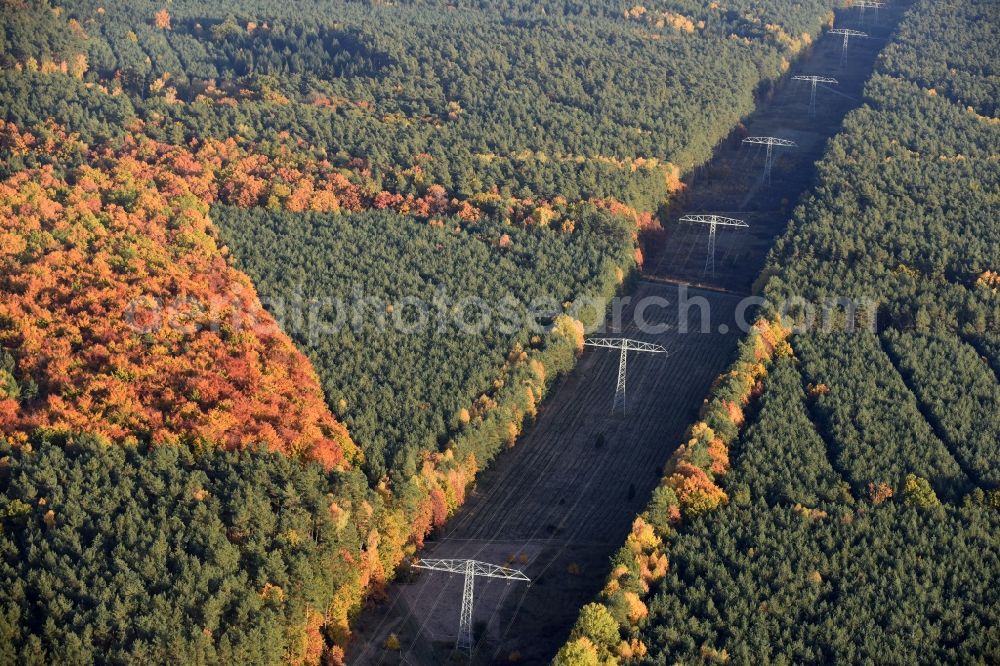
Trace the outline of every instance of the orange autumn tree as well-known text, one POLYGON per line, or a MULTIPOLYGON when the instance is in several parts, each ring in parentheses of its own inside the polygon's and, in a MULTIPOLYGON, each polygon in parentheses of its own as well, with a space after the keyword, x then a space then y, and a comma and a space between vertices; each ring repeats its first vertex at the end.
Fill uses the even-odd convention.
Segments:
POLYGON ((161 9, 154 14, 154 23, 157 28, 164 30, 169 30, 171 27, 171 18, 168 11, 165 9, 161 9))
MULTIPOLYGON (((215 240, 199 170, 189 178, 161 165, 128 154, 106 157, 97 167, 81 166, 62 178, 49 166, 21 171, 0 184, 0 348, 15 358, 14 378, 37 385, 37 397, 27 401, 4 400, 0 414, 0 433, 24 439, 35 428, 99 433, 112 441, 125 443, 143 438, 157 444, 242 448, 258 444, 287 454, 320 462, 326 469, 344 469, 360 461, 360 452, 326 406, 315 371, 263 308, 248 277, 228 265, 215 240)), ((52 149, 69 149, 75 139, 57 133, 52 149)), ((18 135, 19 142, 30 145, 34 138, 18 135)))

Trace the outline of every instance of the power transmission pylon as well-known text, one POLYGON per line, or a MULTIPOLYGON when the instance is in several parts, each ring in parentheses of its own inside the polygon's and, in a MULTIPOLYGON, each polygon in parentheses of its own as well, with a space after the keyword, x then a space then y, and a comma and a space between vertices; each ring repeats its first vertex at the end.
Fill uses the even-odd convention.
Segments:
POLYGON ((771 186, 771 174, 774 158, 773 149, 775 146, 782 147, 797 147, 796 143, 789 140, 772 137, 748 137, 741 141, 745 144, 765 145, 767 149, 763 177, 763 181, 766 186, 771 186))
POLYGON ((859 8, 859 26, 864 24, 865 9, 870 8, 874 9, 874 25, 878 25, 878 12, 879 8, 886 7, 885 3, 877 0, 852 0, 851 5, 859 8))
POLYGON ((840 65, 842 68, 846 61, 846 55, 850 37, 854 36, 855 37, 864 38, 868 37, 868 34, 864 32, 845 28, 839 28, 837 29, 832 29, 827 32, 830 34, 838 34, 843 35, 843 41, 842 52, 840 60, 840 65))
POLYGON ((423 559, 411 565, 416 568, 462 574, 464 575, 463 593, 458 634, 455 649, 471 656, 474 647, 473 630, 474 581, 476 576, 530 582, 529 578, 522 571, 470 559, 423 559))
POLYGON ((838 81, 834 78, 815 75, 797 75, 792 77, 794 80, 811 81, 811 90, 809 108, 809 115, 813 118, 816 114, 817 83, 832 84, 838 84, 838 81))
POLYGON ((616 349, 620 349, 620 361, 616 391, 612 408, 612 414, 619 412, 619 407, 623 415, 625 411, 625 396, 627 351, 637 351, 655 353, 667 353, 666 349, 660 345, 624 338, 587 338, 583 344, 589 346, 616 349))
POLYGON ((693 214, 688 214, 679 218, 679 222, 689 222, 709 225, 709 230, 708 253, 706 259, 704 274, 715 276, 715 250, 716 230, 718 226, 723 226, 741 228, 749 228, 748 224, 741 220, 717 215, 693 214))

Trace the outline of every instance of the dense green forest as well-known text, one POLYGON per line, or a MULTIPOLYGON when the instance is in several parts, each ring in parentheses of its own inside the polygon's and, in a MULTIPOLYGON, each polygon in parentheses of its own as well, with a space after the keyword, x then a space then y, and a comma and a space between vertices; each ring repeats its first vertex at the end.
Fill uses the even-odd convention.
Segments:
MULTIPOLYGON (((786 59, 809 43, 827 14, 828 3, 817 0, 795 4, 793 12, 782 2, 740 3, 727 9, 703 2, 658 2, 639 13, 625 3, 487 3, 450 9, 446 3, 295 3, 155 2, 105 3, 74 0, 63 7, 85 34, 86 81, 109 81, 108 91, 125 90, 132 113, 147 120, 151 136, 174 141, 209 136, 263 141, 286 130, 331 158, 362 158, 388 179, 395 170, 419 163, 430 179, 463 196, 495 188, 523 195, 614 198, 652 209, 664 201, 673 163, 685 167, 705 159, 716 142, 753 106, 753 93, 762 80, 778 76, 786 59)), ((52 104, 15 105, 10 120, 22 125, 49 115, 87 131, 108 133, 98 100, 69 98, 51 109, 52 104)), ((54 38, 34 46, 36 59, 71 47, 54 38)), ((0 99, 15 100, 19 76, 6 76, 0 83, 0 99)))
POLYGON ((995 534, 1000 522, 997 511, 971 499, 959 507, 935 502, 933 493, 904 490, 900 497, 874 506, 862 493, 857 499, 837 488, 842 482, 828 462, 826 444, 810 421, 808 399, 794 362, 783 358, 772 368, 757 417, 733 448, 735 459, 725 484, 733 501, 721 511, 694 520, 669 541, 670 571, 650 606, 650 622, 645 631, 656 654, 649 663, 668 664, 685 657, 728 655, 733 661, 786 661, 790 663, 860 662, 911 657, 922 663, 978 663, 997 655, 996 591, 989 581, 1000 562, 995 534), (788 467, 771 463, 783 460, 795 461, 788 467))
POLYGON ((766 284, 765 295, 775 304, 799 295, 813 304, 840 297, 877 302, 879 326, 931 330, 942 329, 977 336, 996 329, 1000 310, 987 274, 996 270, 1000 239, 993 224, 998 208, 996 197, 1000 173, 996 167, 1000 125, 906 79, 881 72, 870 81, 866 92, 872 102, 852 113, 845 123, 847 130, 832 141, 825 159, 820 162, 818 186, 797 210, 788 233, 779 238, 760 284, 766 284))
POLYGON ((886 483, 896 489, 900 488, 907 474, 912 473, 932 480, 938 493, 954 499, 968 488, 968 481, 944 444, 937 438, 919 410, 916 402, 875 337, 865 332, 799 336, 794 347, 801 361, 804 375, 817 393, 813 409, 823 432, 828 434, 833 464, 852 485, 856 493, 860 493, 872 483, 886 483), (885 405, 893 405, 893 419, 886 419, 885 405))
POLYGON ((932 89, 964 107, 969 108, 986 117, 997 117, 1000 88, 996 72, 997 63, 1000 59, 1000 47, 993 35, 1000 13, 995 3, 981 2, 963 2, 952 4, 924 5, 918 15, 911 16, 898 30, 892 43, 887 46, 882 55, 883 64, 887 73, 907 79, 927 89, 932 89), (927 39, 932 34, 939 37, 927 39))
MULTIPOLYGON (((445 433, 459 431, 472 416, 467 409, 482 395, 492 401, 494 378, 515 345, 527 350, 544 344, 540 333, 567 303, 581 297, 606 298, 618 287, 616 270, 627 262, 632 233, 623 220, 585 204, 558 216, 572 215, 576 231, 569 235, 548 227, 517 228, 493 214, 455 234, 461 220, 447 217, 438 228, 379 210, 357 215, 281 214, 230 207, 213 208, 213 216, 238 261, 264 294, 288 294, 303 301, 301 317, 289 312, 285 328, 309 355, 323 378, 326 395, 366 453, 366 470, 375 480, 392 471, 404 480, 415 473, 420 451, 435 450, 445 433), (527 322, 530 305, 536 305, 536 319, 527 322)), ((481 462, 492 458, 496 451, 480 445, 472 451, 481 462)), ((295 302, 282 304, 291 311, 295 302)))
MULTIPOLYGON (((667 664, 686 658, 786 661, 794 663, 864 662, 892 656, 922 663, 988 663, 1000 656, 1000 635, 997 631, 998 592, 992 582, 1000 562, 998 500, 975 488, 955 504, 940 499, 926 479, 910 472, 890 491, 874 485, 853 494, 831 464, 833 446, 821 435, 829 430, 804 388, 808 386, 792 359, 781 359, 772 367, 756 418, 733 446, 734 465, 723 481, 731 503, 713 513, 694 517, 665 539, 671 568, 649 603, 649 617, 639 634, 650 649, 648 663, 667 664)), ((876 446, 870 450, 878 455, 892 455, 876 446)))
MULTIPOLYGON (((612 574, 599 598, 585 608, 556 663, 994 663, 1000 659, 1000 593, 995 583, 1000 566, 1000 520, 997 335, 1000 317, 996 272, 1000 261, 998 218, 1000 124, 996 117, 996 5, 976 0, 948 6, 917 0, 884 49, 861 108, 850 113, 819 164, 815 185, 799 204, 757 284, 777 313, 782 303, 796 301, 783 325, 794 329, 787 348, 749 355, 745 345, 723 383, 713 389, 703 417, 668 464, 665 479, 612 564, 612 574), (843 316, 831 318, 834 330, 825 330, 819 308, 830 299, 854 299, 863 309, 854 329, 843 316), (686 502, 678 476, 681 471, 717 499, 710 504, 686 502), (726 384, 755 366, 756 389, 741 400, 726 384), (734 414, 738 432, 719 418, 721 403, 734 414)), ((761 345, 756 330, 745 344, 761 345)))
POLYGON ((302 643, 297 634, 304 623, 320 624, 323 618, 309 616, 307 609, 326 608, 351 562, 338 554, 361 539, 352 520, 340 520, 330 509, 330 495, 349 496, 350 490, 315 466, 305 466, 278 453, 212 451, 197 455, 176 447, 121 448, 95 437, 38 436, 29 447, 0 443, 3 536, 0 540, 0 573, 4 589, 0 613, 0 661, 6 664, 159 663, 270 663, 304 660, 323 646, 302 643))
POLYGON ((988 332, 972 339, 972 342, 991 366, 996 374, 1000 377, 1000 334, 988 332))
POLYGON ((889 332, 886 336, 887 348, 916 397, 924 407, 929 419, 969 476, 980 484, 995 487, 1000 486, 1000 453, 996 444, 1000 441, 1000 384, 988 363, 973 347, 956 336, 889 332))

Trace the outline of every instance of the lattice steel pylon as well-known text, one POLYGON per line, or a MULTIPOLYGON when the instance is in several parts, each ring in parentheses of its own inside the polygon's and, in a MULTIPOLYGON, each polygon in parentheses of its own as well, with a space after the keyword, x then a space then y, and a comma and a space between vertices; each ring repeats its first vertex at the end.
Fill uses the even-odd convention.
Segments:
POLYGON ((718 226, 722 226, 738 228, 749 228, 749 225, 742 220, 711 214, 687 214, 678 219, 679 222, 697 223, 709 225, 709 230, 708 253, 706 259, 704 274, 714 276, 715 272, 715 250, 716 230, 718 226))
POLYGON ((667 349, 660 345, 624 338, 586 338, 584 344, 589 346, 616 349, 620 349, 620 359, 616 391, 611 411, 613 415, 620 410, 623 415, 625 413, 626 397, 626 377, 627 351, 636 351, 654 353, 667 353, 667 349))
POLYGON ((416 568, 460 574, 464 575, 463 593, 458 634, 455 647, 457 651, 463 652, 471 656, 474 647, 473 626, 474 583, 476 576, 530 582, 529 578, 519 570, 470 559, 422 559, 411 565, 416 568))
POLYGON ((833 78, 815 75, 794 75, 792 80, 811 81, 811 90, 809 106, 809 114, 812 118, 816 115, 817 85, 819 83, 838 85, 837 79, 833 78))
POLYGON ((782 147, 798 147, 794 141, 773 137, 748 137, 743 139, 742 144, 766 145, 767 149, 762 182, 767 186, 771 186, 771 174, 774 158, 773 149, 775 146, 782 147))
POLYGON ((843 35, 843 39, 842 52, 840 60, 840 66, 842 67, 846 61, 846 55, 850 37, 868 38, 868 34, 864 32, 845 28, 839 28, 828 30, 828 34, 838 34, 843 35))
POLYGON ((874 8, 874 19, 873 24, 878 25, 878 10, 886 5, 885 3, 877 0, 851 0, 851 6, 859 8, 859 25, 863 25, 866 8, 874 8))

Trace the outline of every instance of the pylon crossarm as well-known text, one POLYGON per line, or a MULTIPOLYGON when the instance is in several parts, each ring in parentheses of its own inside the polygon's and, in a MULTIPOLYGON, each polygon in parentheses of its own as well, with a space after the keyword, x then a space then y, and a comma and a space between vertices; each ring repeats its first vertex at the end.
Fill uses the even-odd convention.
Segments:
POLYGON ((806 81, 811 82, 809 108, 809 114, 814 117, 816 114, 817 87, 818 83, 837 84, 837 80, 833 78, 816 75, 795 75, 791 79, 801 81, 806 81))
MULTIPOLYGON (((679 218, 678 222, 698 223, 708 225, 709 229, 708 248, 704 271, 705 275, 715 275, 715 259, 716 231, 719 226, 742 228, 749 228, 748 224, 742 220, 711 214, 687 214, 679 218)), ((770 162, 772 146, 768 144, 768 170, 770 162)))
POLYGON ((837 28, 839 29, 831 29, 827 32, 830 34, 838 34, 843 35, 846 37, 868 37, 868 34, 864 32, 851 29, 837 28))
POLYGON ((793 80, 808 81, 815 83, 838 84, 838 80, 834 78, 814 75, 796 75, 792 77, 793 80))
POLYGON ((720 226, 724 226, 746 228, 750 226, 742 220, 717 215, 697 214, 687 214, 678 219, 679 222, 688 222, 710 224, 720 226))
POLYGON ((743 143, 750 144, 787 147, 797 147, 797 145, 794 141, 773 137, 765 137, 759 136, 757 137, 747 137, 742 140, 743 143))
POLYGON ((530 582, 529 578, 520 571, 513 569, 475 560, 455 559, 421 559, 411 565, 416 568, 453 573, 466 574, 468 563, 472 562, 472 575, 530 582))
POLYGON ((624 338, 588 338, 583 342, 587 346, 620 349, 624 348, 630 351, 636 351, 658 353, 666 353, 667 349, 660 345, 624 338))
POLYGON ((771 173, 774 160, 774 147, 798 147, 794 141, 773 137, 768 137, 758 136, 744 138, 743 143, 747 144, 766 145, 766 155, 762 180, 765 185, 769 186, 771 183, 771 173))

